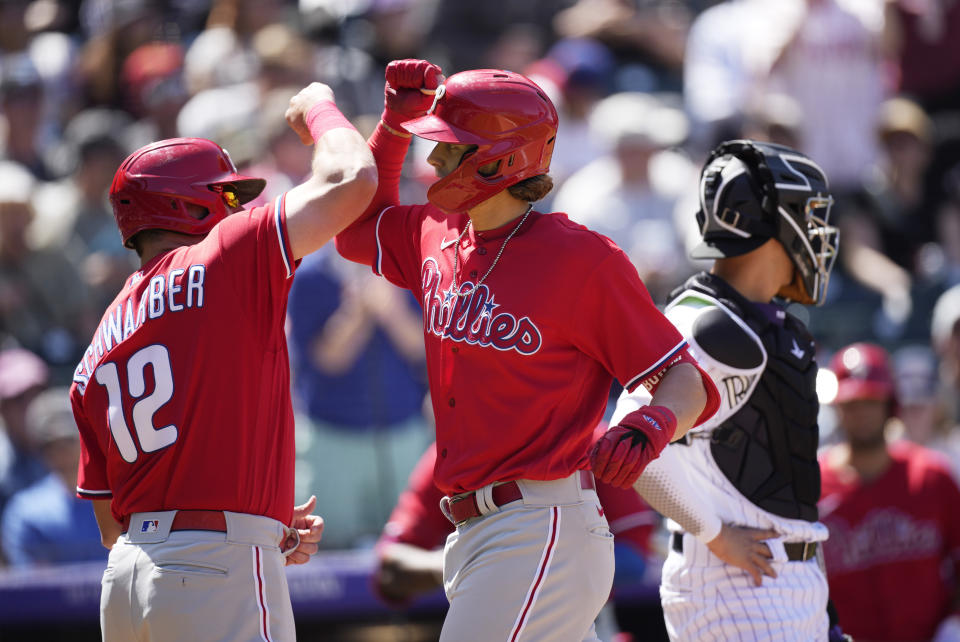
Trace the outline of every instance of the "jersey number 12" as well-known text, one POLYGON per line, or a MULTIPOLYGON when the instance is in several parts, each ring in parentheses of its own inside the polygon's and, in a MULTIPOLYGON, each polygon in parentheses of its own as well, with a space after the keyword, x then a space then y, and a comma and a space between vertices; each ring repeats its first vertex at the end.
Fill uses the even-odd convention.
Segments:
MULTIPOLYGON (((127 392, 129 396, 138 399, 133 405, 131 414, 141 449, 146 453, 157 451, 174 443, 178 435, 177 427, 171 424, 161 428, 154 427, 153 415, 172 398, 174 389, 171 365, 167 349, 163 345, 155 344, 146 347, 131 355, 126 364, 127 380, 127 392), (155 384, 153 392, 143 398, 146 386, 144 373, 148 364, 152 366, 155 384)), ((116 363, 107 361, 98 367, 95 373, 95 380, 107 389, 109 401, 108 421, 111 432, 123 459, 130 464, 138 458, 138 452, 125 418, 123 402, 124 396, 116 363)))

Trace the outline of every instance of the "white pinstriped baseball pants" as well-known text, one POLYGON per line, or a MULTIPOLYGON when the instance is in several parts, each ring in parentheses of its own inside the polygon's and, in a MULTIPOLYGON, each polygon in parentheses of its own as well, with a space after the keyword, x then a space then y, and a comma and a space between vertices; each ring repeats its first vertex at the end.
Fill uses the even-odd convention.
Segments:
POLYGON ((671 550, 664 564, 660 592, 667 630, 672 641, 693 642, 728 641, 733 640, 783 642, 825 642, 828 638, 828 618, 826 612, 828 593, 827 580, 816 557, 806 561, 787 561, 782 548, 770 545, 775 557, 772 563, 778 578, 763 577, 762 587, 755 586, 750 575, 738 568, 723 563, 692 535, 684 534, 683 553, 671 550))
POLYGON ((130 520, 131 528, 112 548, 102 582, 101 607, 101 629, 104 642, 182 642, 188 640, 211 640, 237 642, 285 642, 295 640, 296 632, 285 571, 285 560, 279 548, 287 532, 281 522, 267 517, 226 512, 227 533, 189 530, 168 532, 176 510, 150 513, 135 513, 130 520), (140 529, 139 524, 157 519, 157 525, 140 529))
POLYGON ((598 641, 592 624, 610 595, 614 570, 613 539, 594 490, 580 488, 578 474, 566 479, 547 482, 519 481, 524 498, 486 515, 468 521, 448 537, 444 558, 444 586, 450 605, 440 638, 441 642, 565 642, 598 641))

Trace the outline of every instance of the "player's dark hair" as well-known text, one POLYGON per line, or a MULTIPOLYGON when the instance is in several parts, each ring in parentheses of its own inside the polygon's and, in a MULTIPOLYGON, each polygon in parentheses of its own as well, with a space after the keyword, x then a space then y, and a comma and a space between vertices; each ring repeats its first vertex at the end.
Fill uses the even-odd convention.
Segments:
POLYGON ((545 197, 552 189, 554 184, 552 177, 547 174, 543 174, 523 180, 508 188, 510 195, 517 199, 529 202, 535 202, 545 197))

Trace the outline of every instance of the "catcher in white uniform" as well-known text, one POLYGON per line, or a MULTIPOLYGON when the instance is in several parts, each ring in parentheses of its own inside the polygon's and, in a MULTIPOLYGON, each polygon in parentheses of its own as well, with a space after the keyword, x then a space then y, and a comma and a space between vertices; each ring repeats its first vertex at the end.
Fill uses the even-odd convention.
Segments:
MULTIPOLYGON (((723 143, 710 154, 701 175, 699 220, 703 242, 690 253, 695 258, 716 258, 711 272, 697 274, 672 293, 665 313, 687 339, 692 354, 713 378, 722 398, 719 411, 652 462, 634 486, 652 506, 670 519, 671 549, 663 569, 660 595, 671 640, 828 640, 828 591, 819 545, 829 534, 816 513, 820 487, 814 342, 802 323, 782 309, 782 301, 821 304, 837 249, 838 231, 828 223, 832 202, 824 172, 806 156, 786 147, 743 140, 723 143)), ((612 423, 647 401, 636 392, 621 396, 612 423)))

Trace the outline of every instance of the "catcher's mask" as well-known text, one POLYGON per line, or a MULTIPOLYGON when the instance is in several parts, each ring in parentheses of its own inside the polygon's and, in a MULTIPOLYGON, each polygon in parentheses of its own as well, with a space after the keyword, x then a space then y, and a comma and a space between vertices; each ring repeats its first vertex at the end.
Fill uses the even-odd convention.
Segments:
POLYGON ((450 213, 469 210, 481 202, 523 180, 548 173, 558 124, 557 112, 547 95, 533 82, 520 74, 502 70, 482 69, 461 72, 452 76, 437 89, 434 102, 427 115, 405 122, 402 128, 424 139, 440 142, 477 145, 476 151, 464 157, 457 169, 435 183, 428 189, 428 200, 443 211, 450 213), (495 164, 494 172, 481 174, 478 169, 489 164, 495 164))
POLYGON ((733 140, 721 144, 709 154, 700 178, 700 208, 696 215, 703 241, 690 252, 692 258, 721 258, 742 255, 758 247, 771 238, 776 238, 786 250, 796 268, 795 282, 781 290, 778 296, 805 304, 822 305, 838 247, 839 231, 828 222, 833 202, 826 176, 822 169, 802 153, 781 145, 744 140, 733 140))
POLYGON ((134 152, 120 166, 115 174, 109 196, 124 245, 131 248, 130 239, 141 230, 162 229, 194 235, 204 235, 230 213, 231 209, 256 198, 265 186, 265 179, 240 175, 226 150, 210 140, 199 138, 174 138, 151 143, 134 152), (199 220, 186 211, 185 202, 204 207, 209 213, 199 220))

